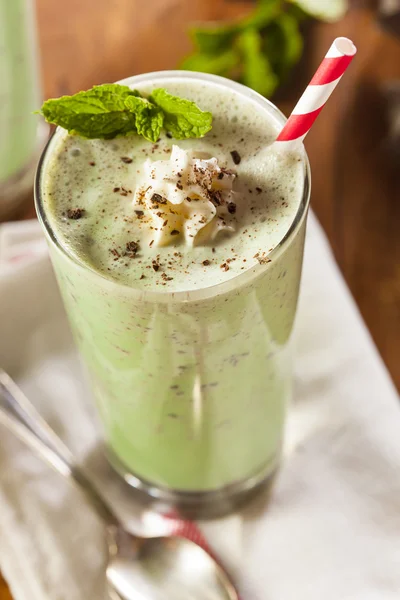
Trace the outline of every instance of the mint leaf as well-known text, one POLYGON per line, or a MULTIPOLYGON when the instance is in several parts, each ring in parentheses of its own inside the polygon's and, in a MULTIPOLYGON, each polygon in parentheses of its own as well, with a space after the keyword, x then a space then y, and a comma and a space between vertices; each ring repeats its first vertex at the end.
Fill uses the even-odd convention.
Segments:
POLYGON ((215 54, 230 47, 237 32, 237 24, 231 24, 223 26, 213 24, 209 24, 202 27, 193 28, 190 32, 192 38, 196 46, 200 53, 211 54, 215 54))
POLYGON ((273 94, 278 84, 278 79, 272 68, 267 56, 262 52, 262 38, 260 33, 254 28, 249 28, 242 33, 238 41, 238 46, 242 52, 243 60, 243 71, 241 79, 244 84, 267 97, 273 94))
POLYGON ((292 7, 290 11, 288 11, 275 20, 268 29, 268 35, 264 37, 263 44, 263 52, 269 59, 274 71, 282 82, 284 81, 293 66, 297 63, 301 56, 303 48, 303 39, 299 27, 299 21, 297 17, 292 14, 292 7))
POLYGON ((107 139, 122 135, 126 135, 136 131, 136 116, 125 106, 125 100, 130 97, 136 97, 139 93, 126 86, 115 84, 106 84, 95 87, 87 91, 82 91, 72 96, 64 96, 60 98, 47 100, 42 106, 41 113, 49 123, 55 124, 64 128, 71 134, 89 138, 102 138, 107 139))
POLYGON ((154 143, 158 140, 164 121, 164 115, 162 111, 147 100, 143 98, 131 95, 125 99, 124 105, 135 115, 135 125, 138 134, 143 136, 147 140, 154 143))
POLYGON ((235 49, 228 49, 230 50, 213 55, 198 53, 193 54, 185 59, 181 65, 181 69, 204 72, 224 76, 229 74, 240 64, 240 55, 235 49))
POLYGON ((288 12, 283 14, 282 14, 276 22, 282 33, 283 40, 282 45, 282 61, 285 65, 285 72, 287 72, 292 66, 298 62, 302 54, 304 44, 297 20, 293 15, 288 12))
POLYGON ((150 142, 157 142, 163 125, 178 139, 193 137, 201 137, 211 129, 212 117, 211 113, 202 111, 191 101, 170 95, 163 88, 153 91, 154 103, 140 96, 139 92, 119 84, 104 84, 71 96, 47 100, 43 105, 40 112, 48 122, 64 128, 72 135, 78 135, 86 138, 109 139, 119 136, 135 133, 141 135, 150 142))
POLYGON ((208 23, 202 26, 195 27, 190 30, 190 34, 198 51, 205 54, 211 55, 215 55, 221 51, 231 49, 233 43, 236 35, 250 27, 262 28, 266 26, 282 12, 281 4, 281 0, 261 0, 255 10, 247 16, 241 19, 222 25, 218 23, 208 23))
POLYGON ((201 111, 194 102, 169 94, 165 89, 159 88, 151 92, 150 101, 159 107, 164 112, 164 127, 177 139, 181 139, 193 137, 202 137, 212 128, 212 113, 201 111))
POLYGON ((249 28, 254 28, 261 29, 267 26, 277 17, 283 12, 281 0, 259 0, 258 4, 253 13, 243 19, 239 27, 240 32, 249 28))

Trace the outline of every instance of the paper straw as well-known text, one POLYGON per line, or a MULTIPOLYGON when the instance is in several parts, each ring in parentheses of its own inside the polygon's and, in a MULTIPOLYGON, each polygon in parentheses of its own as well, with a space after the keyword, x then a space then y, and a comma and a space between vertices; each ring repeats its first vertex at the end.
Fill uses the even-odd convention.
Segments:
POLYGON ((282 130, 277 138, 277 142, 288 142, 292 145, 303 140, 334 90, 348 67, 357 51, 355 46, 352 41, 344 37, 340 37, 335 39, 333 43, 312 79, 291 114, 282 130))

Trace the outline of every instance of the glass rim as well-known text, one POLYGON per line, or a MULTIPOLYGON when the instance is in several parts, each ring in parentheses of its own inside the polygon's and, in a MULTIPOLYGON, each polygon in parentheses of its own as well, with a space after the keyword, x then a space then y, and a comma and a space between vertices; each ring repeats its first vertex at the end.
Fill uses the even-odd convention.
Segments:
MULTIPOLYGON (((122 283, 104 275, 81 260, 66 248, 58 238, 48 220, 42 199, 42 177, 46 160, 59 136, 64 135, 64 130, 58 126, 48 141, 41 155, 35 175, 34 192, 35 207, 38 219, 51 245, 66 258, 74 263, 76 267, 93 274, 109 285, 118 287, 135 296, 142 301, 149 301, 163 303, 195 302, 221 295, 250 282, 266 271, 273 262, 291 242, 306 215, 309 204, 311 191, 311 174, 308 156, 303 145, 304 155, 304 182, 302 198, 290 224, 284 235, 273 249, 265 255, 271 261, 262 265, 258 263, 229 279, 213 285, 197 289, 177 291, 157 290, 146 290, 122 283)), ((132 85, 146 81, 162 79, 184 78, 212 82, 223 87, 228 87, 249 98, 268 111, 283 126, 286 121, 286 117, 273 103, 250 88, 226 78, 220 76, 197 72, 176 70, 165 70, 136 75, 117 82, 125 85, 132 85)))

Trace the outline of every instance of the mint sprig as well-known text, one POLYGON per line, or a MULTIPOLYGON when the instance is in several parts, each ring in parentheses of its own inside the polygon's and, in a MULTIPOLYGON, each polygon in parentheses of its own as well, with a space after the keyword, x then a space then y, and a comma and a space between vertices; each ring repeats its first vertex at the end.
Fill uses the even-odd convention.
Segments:
POLYGON ((131 134, 141 135, 150 142, 156 142, 163 127, 178 139, 204 136, 212 127, 212 113, 202 111, 194 102, 170 94, 162 88, 154 90, 150 99, 143 98, 139 92, 121 84, 104 84, 71 96, 65 96, 45 101, 40 112, 48 122, 66 129, 70 134, 92 139, 110 139, 131 134))

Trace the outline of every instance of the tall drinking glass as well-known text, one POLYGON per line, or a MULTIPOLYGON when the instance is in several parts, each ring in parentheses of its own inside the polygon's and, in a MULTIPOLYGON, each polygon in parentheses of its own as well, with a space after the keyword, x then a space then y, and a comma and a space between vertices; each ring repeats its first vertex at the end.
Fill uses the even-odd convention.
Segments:
MULTIPOLYGON (((224 282, 192 291, 170 292, 137 289, 107 278, 71 254, 68 247, 59 240, 49 221, 43 201, 47 166, 62 131, 58 131, 48 145, 39 164, 36 186, 36 208, 49 245, 51 257, 76 341, 88 371, 92 390, 103 428, 107 453, 112 464, 132 486, 145 491, 151 496, 195 514, 217 514, 232 508, 270 480, 279 465, 287 406, 291 391, 291 335, 296 309, 301 273, 306 217, 310 193, 309 159, 303 154, 302 196, 287 231, 267 259, 224 282)), ((251 99, 282 126, 285 118, 274 105, 248 88, 216 76, 172 71, 134 77, 123 82, 133 86, 156 77, 168 83, 169 78, 178 77, 210 84, 214 82, 251 99)))
POLYGON ((47 135, 48 127, 31 113, 40 107, 40 93, 33 0, 0 0, 0 150, 0 218, 12 211, 32 187, 38 152, 42 147, 47 135))

